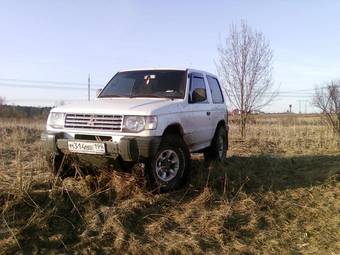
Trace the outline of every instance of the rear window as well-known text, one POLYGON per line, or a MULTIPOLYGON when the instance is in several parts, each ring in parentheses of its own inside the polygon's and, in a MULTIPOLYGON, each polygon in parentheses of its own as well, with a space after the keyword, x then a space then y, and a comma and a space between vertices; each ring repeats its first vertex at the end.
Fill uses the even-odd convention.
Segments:
POLYGON ((207 76, 207 78, 209 85, 212 97, 212 100, 214 104, 220 104, 224 102, 223 96, 218 80, 216 78, 209 76, 207 76))

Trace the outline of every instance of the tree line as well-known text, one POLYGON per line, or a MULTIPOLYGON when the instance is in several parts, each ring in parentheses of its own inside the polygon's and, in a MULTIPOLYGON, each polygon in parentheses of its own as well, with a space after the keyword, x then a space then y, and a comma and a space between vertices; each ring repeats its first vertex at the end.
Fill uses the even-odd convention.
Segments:
POLYGON ((47 118, 49 113, 51 109, 50 107, 40 107, 22 106, 4 105, 0 104, 0 118, 21 118, 40 119, 47 118))

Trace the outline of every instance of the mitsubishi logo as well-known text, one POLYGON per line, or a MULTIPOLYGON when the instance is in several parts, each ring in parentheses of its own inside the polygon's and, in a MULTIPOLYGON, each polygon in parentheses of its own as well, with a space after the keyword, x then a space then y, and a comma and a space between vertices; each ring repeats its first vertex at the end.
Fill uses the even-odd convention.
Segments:
POLYGON ((91 115, 90 119, 87 124, 89 126, 93 127, 95 124, 95 116, 93 115, 91 115))

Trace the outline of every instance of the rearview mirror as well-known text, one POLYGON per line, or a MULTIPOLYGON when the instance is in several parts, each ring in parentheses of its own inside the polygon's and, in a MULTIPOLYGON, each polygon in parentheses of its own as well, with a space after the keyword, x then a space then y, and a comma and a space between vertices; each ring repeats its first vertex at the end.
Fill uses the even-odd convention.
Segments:
POLYGON ((206 100, 206 89, 202 88, 196 88, 192 93, 192 95, 191 102, 194 103, 202 102, 206 100))
POLYGON ((97 89, 96 92, 96 96, 98 99, 98 97, 102 91, 102 89, 97 89))

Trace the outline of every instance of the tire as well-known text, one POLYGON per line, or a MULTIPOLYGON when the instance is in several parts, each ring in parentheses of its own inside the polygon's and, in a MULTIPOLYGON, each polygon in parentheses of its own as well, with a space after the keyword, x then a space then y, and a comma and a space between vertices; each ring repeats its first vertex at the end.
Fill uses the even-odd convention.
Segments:
POLYGON ((53 174, 54 175, 58 177, 64 178, 68 176, 71 176, 74 171, 73 172, 66 157, 64 157, 64 154, 56 155, 58 154, 50 154, 48 157, 48 161, 49 167, 51 171, 53 174))
POLYGON ((213 161, 218 162, 222 162, 222 163, 226 161, 227 145, 227 136, 224 126, 219 126, 216 131, 212 141, 211 146, 204 151, 204 158, 206 162, 210 162, 213 161))
POLYGON ((190 158, 190 154, 188 149, 186 145, 182 139, 179 135, 174 135, 170 134, 165 136, 162 141, 156 153, 153 158, 149 162, 148 173, 150 177, 151 184, 152 187, 157 188, 162 192, 165 192, 179 188, 184 181, 187 176, 189 170, 190 158))

